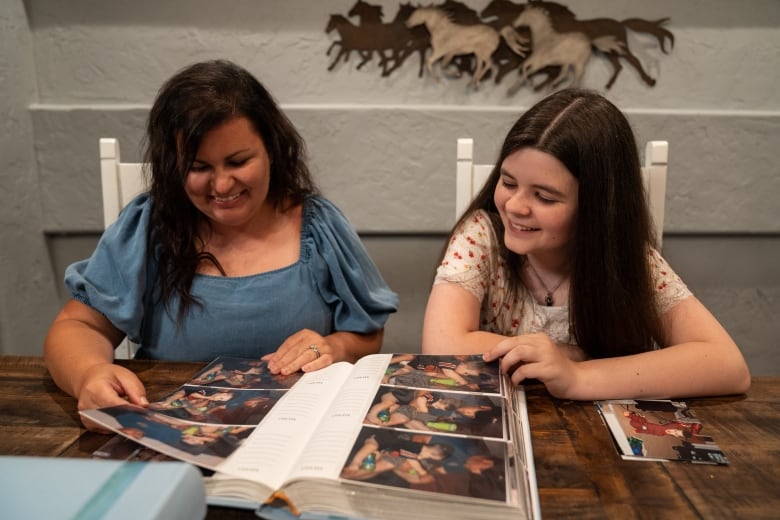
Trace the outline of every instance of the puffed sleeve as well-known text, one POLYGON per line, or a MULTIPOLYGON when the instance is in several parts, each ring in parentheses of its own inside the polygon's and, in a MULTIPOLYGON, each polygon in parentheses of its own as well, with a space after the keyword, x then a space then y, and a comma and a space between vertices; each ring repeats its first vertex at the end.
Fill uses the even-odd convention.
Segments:
POLYGON ((492 228, 487 215, 484 211, 478 210, 467 219, 453 232, 442 261, 437 270, 434 284, 447 283, 457 284, 472 293, 479 301, 483 301, 488 289, 489 279, 491 271, 491 263, 497 254, 493 245, 492 234, 492 228))
POLYGON ((143 315, 143 302, 147 278, 147 232, 150 207, 148 194, 142 194, 131 201, 121 212, 116 222, 109 226, 102 235, 95 250, 90 258, 70 265, 65 271, 65 284, 74 299, 78 300, 101 313, 134 342, 139 342, 143 315))
MULTIPOLYGON (((362 244, 357 234, 341 211, 329 201, 321 197, 312 197, 304 206, 304 211, 310 213, 304 217, 309 223, 310 236, 303 238, 311 240, 318 256, 325 262, 325 273, 314 265, 313 271, 318 290, 324 299, 333 310, 334 330, 361 333, 370 333, 382 329, 390 313, 397 311, 398 297, 387 285, 362 244)), ((309 259, 310 263, 315 264, 314 259, 309 259)))
POLYGON ((650 264, 659 311, 663 314, 682 301, 693 294, 682 280, 672 269, 665 259, 655 250, 651 248, 649 256, 650 264))

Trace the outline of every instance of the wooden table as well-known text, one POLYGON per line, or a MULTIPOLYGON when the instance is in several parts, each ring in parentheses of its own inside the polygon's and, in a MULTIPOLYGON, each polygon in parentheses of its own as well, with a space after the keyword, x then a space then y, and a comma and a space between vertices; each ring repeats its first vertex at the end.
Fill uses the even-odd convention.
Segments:
MULTIPOLYGON (((541 385, 527 389, 529 416, 542 514, 544 518, 576 517, 581 518, 777 518, 780 510, 780 377, 756 377, 747 396, 739 396, 686 400, 731 462, 728 466, 695 465, 678 462, 623 461, 617 454, 607 431, 591 402, 562 401, 550 397, 541 385)), ((59 390, 48 375, 40 357, 0 356, 0 455, 21 455, 87 457, 107 440, 106 436, 89 432, 81 427, 74 400, 59 390)), ((137 373, 146 386, 150 400, 158 399, 191 378, 205 364, 144 361, 121 361, 137 373)), ((208 518, 257 518, 249 511, 209 507, 208 518)))

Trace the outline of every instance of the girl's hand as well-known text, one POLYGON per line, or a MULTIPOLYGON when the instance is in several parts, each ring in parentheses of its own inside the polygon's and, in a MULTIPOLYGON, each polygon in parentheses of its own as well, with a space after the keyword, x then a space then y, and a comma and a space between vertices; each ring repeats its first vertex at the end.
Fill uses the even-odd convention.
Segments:
POLYGON ((575 385, 578 374, 578 363, 574 360, 585 353, 573 349, 568 345, 558 346, 545 333, 537 333, 508 338, 502 341, 484 355, 485 362, 500 359, 501 372, 509 374, 513 384, 519 384, 526 379, 537 379, 544 383, 550 393, 555 397, 566 398, 569 392, 575 385))

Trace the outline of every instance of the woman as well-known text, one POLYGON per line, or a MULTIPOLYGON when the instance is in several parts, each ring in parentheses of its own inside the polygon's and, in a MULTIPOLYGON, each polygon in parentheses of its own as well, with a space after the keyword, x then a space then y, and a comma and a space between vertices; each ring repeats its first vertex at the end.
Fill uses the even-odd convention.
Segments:
POLYGON ((636 143, 627 119, 615 106, 598 94, 571 88, 548 96, 520 117, 509 132, 488 181, 453 230, 431 291, 424 321, 423 352, 429 353, 483 353, 486 361, 501 359, 501 368, 517 384, 530 377, 542 381, 553 395, 567 399, 656 398, 743 393, 750 387, 750 375, 740 351, 726 331, 688 289, 653 247, 654 239, 644 195, 636 143))
POLYGON ((144 388, 133 372, 112 363, 114 347, 126 336, 140 345, 137 358, 203 361, 219 356, 264 358, 273 374, 315 370, 337 361, 352 361, 381 349, 384 322, 397 306, 397 297, 385 284, 353 229, 339 210, 317 192, 305 162, 303 140, 264 87, 247 71, 225 60, 194 64, 173 76, 161 89, 149 114, 145 160, 150 165, 150 190, 134 199, 105 232, 91 258, 68 267, 65 281, 73 296, 56 318, 45 341, 45 361, 56 384, 79 400, 79 409, 110 406, 124 402, 147 405, 144 388))

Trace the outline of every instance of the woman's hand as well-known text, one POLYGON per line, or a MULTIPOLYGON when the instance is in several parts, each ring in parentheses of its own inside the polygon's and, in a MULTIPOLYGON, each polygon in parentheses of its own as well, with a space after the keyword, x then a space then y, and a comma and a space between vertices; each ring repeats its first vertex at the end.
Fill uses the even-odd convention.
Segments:
POLYGON ((306 372, 317 370, 336 362, 346 361, 352 363, 365 355, 379 352, 382 343, 383 333, 381 329, 373 333, 363 334, 343 331, 335 332, 327 336, 323 336, 314 331, 308 329, 304 329, 288 337, 276 352, 264 356, 260 359, 268 362, 269 371, 274 374, 288 375, 299 370, 306 372))
POLYGON ((287 338, 277 351, 262 357, 262 360, 267 361, 269 370, 274 374, 288 375, 299 370, 308 372, 323 368, 331 364, 335 361, 343 359, 344 355, 324 337, 314 331, 308 329, 304 329, 287 338))
MULTIPOLYGON (((85 410, 120 405, 130 403, 141 406, 148 406, 145 388, 136 375, 131 371, 121 366, 110 363, 100 363, 91 367, 84 373, 81 386, 77 393, 79 410, 85 410)), ((104 433, 109 431, 102 427, 87 419, 81 419, 87 429, 104 433)))
POLYGON ((500 359, 501 372, 509 374, 513 384, 519 384, 526 379, 537 379, 544 383, 550 393, 555 397, 566 398, 569 390, 574 386, 578 373, 578 363, 580 355, 584 360, 584 353, 579 349, 572 349, 570 345, 557 345, 545 333, 537 333, 508 338, 502 341, 484 355, 485 362, 500 359))

